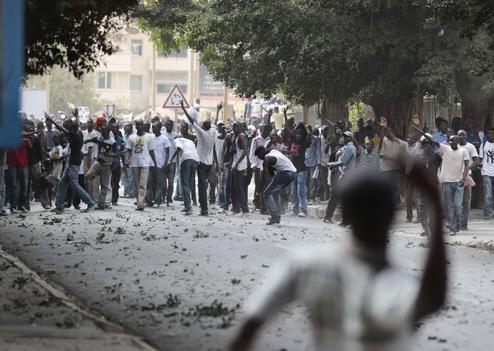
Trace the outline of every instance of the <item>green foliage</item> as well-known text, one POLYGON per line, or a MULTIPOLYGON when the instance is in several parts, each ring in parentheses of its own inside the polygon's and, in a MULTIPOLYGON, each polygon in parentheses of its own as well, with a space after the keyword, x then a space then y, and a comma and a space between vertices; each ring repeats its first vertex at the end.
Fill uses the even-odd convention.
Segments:
POLYGON ((435 94, 444 102, 457 94, 458 72, 466 73, 470 79, 481 75, 487 82, 481 86, 488 90, 492 85, 487 77, 492 65, 487 36, 482 37, 482 30, 489 35, 489 18, 481 17, 476 8, 472 24, 484 20, 485 26, 478 26, 465 40, 466 26, 459 26, 460 13, 464 15, 470 5, 489 7, 484 0, 429 0, 405 1, 397 0, 375 1, 349 0, 281 0, 261 1, 222 0, 200 1, 155 0, 140 10, 141 22, 164 49, 186 45, 201 52, 201 58, 214 78, 223 82, 242 96, 259 93, 267 95, 280 90, 293 103, 312 104, 322 100, 343 104, 353 101, 361 101, 373 106, 378 113, 394 113, 396 118, 406 122, 415 101, 419 101, 424 94, 435 94), (454 20, 446 23, 446 14, 455 11, 454 20))
POLYGON ((138 4, 138 0, 52 0, 48 1, 40 0, 26 0, 25 15, 25 75, 43 75, 52 67, 57 66, 66 67, 75 77, 80 78, 86 73, 91 71, 97 66, 102 55, 113 53, 116 48, 109 39, 108 35, 115 32, 138 4))

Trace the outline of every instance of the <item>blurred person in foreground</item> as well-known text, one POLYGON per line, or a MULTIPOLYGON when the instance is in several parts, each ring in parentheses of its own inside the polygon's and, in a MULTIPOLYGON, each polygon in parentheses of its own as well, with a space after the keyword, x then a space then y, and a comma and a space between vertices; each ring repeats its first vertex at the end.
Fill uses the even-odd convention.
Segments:
MULTIPOLYGON (((246 307, 246 317, 228 350, 246 350, 250 347, 259 328, 286 305, 296 300, 301 301, 308 307, 314 335, 316 350, 350 350, 367 351, 406 350, 416 323, 425 317, 439 310, 445 301, 447 280, 445 248, 443 242, 440 196, 437 187, 429 178, 423 165, 415 163, 410 173, 410 180, 429 196, 433 223, 430 245, 423 274, 418 281, 401 272, 388 260, 387 253, 388 234, 393 219, 395 206, 395 194, 389 180, 374 170, 364 170, 351 174, 342 182, 340 191, 343 211, 343 221, 353 229, 351 239, 340 249, 321 246, 312 250, 300 251, 292 258, 277 266, 261 290, 251 298, 246 307)), ((403 158, 400 163, 404 171, 403 158)))

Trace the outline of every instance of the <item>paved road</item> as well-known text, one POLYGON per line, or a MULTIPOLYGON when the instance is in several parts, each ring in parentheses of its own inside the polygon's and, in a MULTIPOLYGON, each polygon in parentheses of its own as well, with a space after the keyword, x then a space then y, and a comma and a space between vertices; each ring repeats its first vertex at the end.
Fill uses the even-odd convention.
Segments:
MULTIPOLYGON (((313 243, 337 244, 349 235, 343 228, 307 218, 285 217, 281 226, 264 227, 265 218, 255 214, 240 216, 183 217, 177 209, 150 209, 137 214, 128 202, 110 211, 81 214, 72 211, 60 216, 34 210, 26 216, 15 216, 0 220, 0 243, 5 250, 16 255, 37 272, 65 288, 93 310, 137 333, 162 350, 220 350, 232 332, 236 321, 241 317, 242 304, 276 260, 302 245, 313 243)), ((491 350, 494 321, 494 281, 493 268, 494 256, 486 252, 460 247, 448 247, 451 277, 449 302, 446 309, 419 329, 415 343, 417 350, 491 350)), ((309 326, 303 309, 299 306, 289 307, 265 329, 255 350, 304 350, 310 348, 309 326)), ((415 276, 420 273, 425 252, 422 242, 399 236, 392 238, 391 251, 392 259, 408 274, 415 276)))

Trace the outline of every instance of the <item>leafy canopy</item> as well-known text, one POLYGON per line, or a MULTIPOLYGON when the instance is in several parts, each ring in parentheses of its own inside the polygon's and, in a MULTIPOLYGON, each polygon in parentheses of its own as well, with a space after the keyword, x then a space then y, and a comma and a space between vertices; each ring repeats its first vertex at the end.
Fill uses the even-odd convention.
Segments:
POLYGON ((121 27, 132 11, 138 4, 139 0, 52 0, 48 1, 40 0, 26 0, 25 15, 25 75, 43 75, 52 67, 56 65, 68 68, 76 78, 80 78, 86 73, 92 71, 98 64, 102 56, 111 54, 117 49, 110 41, 109 36, 121 27))

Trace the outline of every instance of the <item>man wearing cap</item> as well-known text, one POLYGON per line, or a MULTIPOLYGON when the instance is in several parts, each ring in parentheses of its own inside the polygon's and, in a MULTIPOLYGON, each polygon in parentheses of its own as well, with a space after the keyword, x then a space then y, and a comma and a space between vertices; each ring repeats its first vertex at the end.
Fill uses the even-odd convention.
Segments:
POLYGON ((349 131, 344 131, 343 136, 345 146, 339 150, 337 155, 338 161, 329 163, 328 165, 330 169, 336 167, 340 167, 341 173, 340 179, 330 185, 333 187, 331 194, 330 200, 328 202, 326 210, 326 214, 324 220, 327 223, 332 223, 332 218, 337 206, 338 201, 338 190, 337 192, 338 183, 341 179, 355 168, 356 162, 357 151, 355 146, 353 143, 353 134, 349 131))
POLYGON ((442 155, 443 159, 438 177, 440 181, 446 209, 447 225, 449 229, 449 235, 456 235, 460 229, 464 189, 465 181, 468 175, 470 157, 466 149, 459 147, 459 140, 457 135, 452 135, 449 140, 449 145, 441 144, 435 141, 428 135, 420 131, 426 138, 438 148, 442 155))
MULTIPOLYGON (((427 173, 427 178, 434 183, 435 187, 438 188, 439 184, 437 176, 441 164, 442 158, 439 154, 433 151, 432 143, 430 141, 433 135, 427 133, 428 138, 421 136, 420 141, 422 148, 422 160, 424 164, 425 170, 427 173)), ((430 235, 431 229, 431 225, 429 216, 431 204, 427 194, 421 190, 420 195, 420 219, 423 231, 422 230, 421 236, 426 236, 430 235)))

